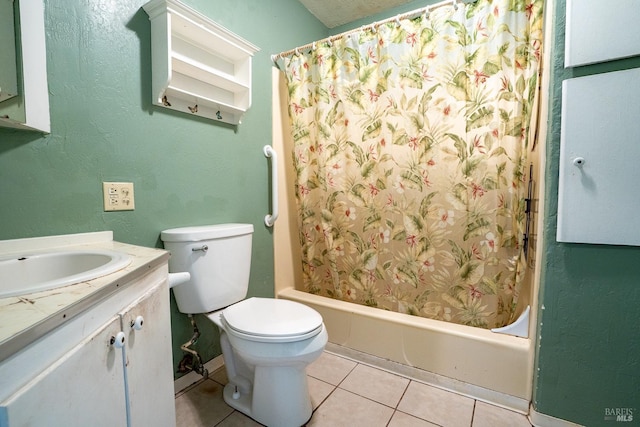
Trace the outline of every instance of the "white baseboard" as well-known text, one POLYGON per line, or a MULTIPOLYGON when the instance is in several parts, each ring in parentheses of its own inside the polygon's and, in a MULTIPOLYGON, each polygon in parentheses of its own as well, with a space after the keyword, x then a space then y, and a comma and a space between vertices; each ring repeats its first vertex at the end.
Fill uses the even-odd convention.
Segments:
POLYGON ((536 427, 583 427, 581 425, 561 419, 557 418, 537 412, 532 405, 530 405, 529 412, 529 419, 532 425, 536 427))
MULTIPOLYGON (((193 384, 198 382, 204 378, 198 373, 192 371, 174 381, 174 395, 184 390, 193 384)), ((207 370, 210 374, 224 366, 224 362, 222 354, 220 355, 211 360, 204 365, 207 370)))

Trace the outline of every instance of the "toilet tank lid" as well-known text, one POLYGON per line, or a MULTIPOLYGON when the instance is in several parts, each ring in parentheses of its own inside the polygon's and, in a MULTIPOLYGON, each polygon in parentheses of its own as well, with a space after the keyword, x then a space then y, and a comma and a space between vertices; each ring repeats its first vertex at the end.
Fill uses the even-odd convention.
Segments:
POLYGON ((229 223, 231 224, 223 224, 185 227, 175 228, 162 231, 161 236, 162 241, 167 242, 182 242, 199 241, 244 235, 253 233, 254 228, 252 224, 229 223))

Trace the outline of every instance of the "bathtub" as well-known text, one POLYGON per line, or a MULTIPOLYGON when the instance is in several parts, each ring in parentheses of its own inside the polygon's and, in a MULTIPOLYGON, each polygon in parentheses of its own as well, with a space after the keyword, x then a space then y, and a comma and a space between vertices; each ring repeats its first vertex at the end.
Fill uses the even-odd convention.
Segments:
MULTIPOLYGON (((532 393, 536 311, 532 309, 528 328, 529 338, 500 334, 488 330, 377 309, 314 295, 296 289, 295 283, 302 283, 300 250, 298 241, 294 187, 284 184, 294 182, 295 171, 285 148, 293 146, 288 133, 282 130, 288 128, 288 117, 285 105, 286 84, 281 73, 274 68, 273 77, 273 148, 282 154, 277 173, 279 192, 277 196, 280 214, 273 230, 274 245, 275 297, 296 301, 314 308, 322 315, 329 334, 329 350, 444 388, 524 413, 528 412, 532 393)), ((528 289, 521 294, 528 294, 523 303, 536 307, 536 293, 528 289)), ((528 282, 532 286, 539 274, 537 270, 528 282)))
POLYGON ((431 384, 526 413, 530 402, 532 364, 530 339, 495 333, 487 330, 372 308, 310 294, 290 288, 279 290, 277 297, 300 302, 317 310, 322 316, 329 335, 330 350, 401 374, 405 374, 431 384))

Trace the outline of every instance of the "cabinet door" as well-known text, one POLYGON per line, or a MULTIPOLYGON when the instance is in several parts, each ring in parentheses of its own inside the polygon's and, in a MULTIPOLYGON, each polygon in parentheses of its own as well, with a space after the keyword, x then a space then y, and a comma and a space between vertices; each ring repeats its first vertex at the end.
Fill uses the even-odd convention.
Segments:
POLYGON ((80 427, 110 427, 126 425, 126 411, 125 407, 122 350, 110 345, 110 338, 121 330, 121 322, 119 317, 113 317, 105 326, 84 340, 0 405, 0 425, 6 425, 10 427, 47 427, 51 426, 80 427))
POLYGON ((165 280, 160 286, 155 287, 135 302, 121 313, 123 331, 126 335, 126 354, 131 423, 131 427, 175 427, 175 407, 173 381, 169 291, 165 280), (139 315, 145 320, 138 330, 133 327, 139 315))

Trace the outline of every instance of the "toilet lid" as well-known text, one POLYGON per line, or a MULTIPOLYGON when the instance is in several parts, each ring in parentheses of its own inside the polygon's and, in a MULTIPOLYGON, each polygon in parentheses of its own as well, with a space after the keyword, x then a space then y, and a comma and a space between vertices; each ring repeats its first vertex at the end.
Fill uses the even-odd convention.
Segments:
POLYGON ((258 337, 283 337, 304 337, 313 336, 321 329, 323 320, 320 314, 312 308, 296 302, 286 300, 269 298, 257 298, 253 297, 242 301, 224 309, 221 315, 228 327, 241 334, 258 337))

